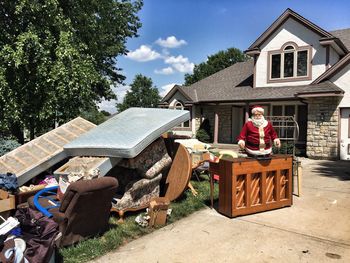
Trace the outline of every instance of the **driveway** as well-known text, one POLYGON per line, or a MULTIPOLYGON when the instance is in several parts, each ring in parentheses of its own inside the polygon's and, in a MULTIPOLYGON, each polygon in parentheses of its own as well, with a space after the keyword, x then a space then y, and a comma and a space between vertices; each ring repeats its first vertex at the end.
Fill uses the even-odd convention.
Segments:
POLYGON ((293 196, 293 207, 285 208, 231 219, 221 215, 214 209, 207 208, 195 213, 190 216, 129 243, 110 253, 109 253, 93 262, 161 262, 302 262, 350 262, 350 161, 330 161, 302 159, 303 174, 301 197, 293 196))

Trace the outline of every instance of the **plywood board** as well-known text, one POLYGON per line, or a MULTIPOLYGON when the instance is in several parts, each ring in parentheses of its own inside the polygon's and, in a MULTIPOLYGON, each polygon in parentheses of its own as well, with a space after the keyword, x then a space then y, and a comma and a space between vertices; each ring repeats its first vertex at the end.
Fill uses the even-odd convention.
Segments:
POLYGON ((37 175, 53 166, 67 157, 67 154, 63 151, 63 146, 96 126, 96 125, 80 117, 77 117, 69 122, 31 141, 0 157, 0 173, 5 173, 10 172, 16 174, 18 181, 18 186, 22 185, 37 175))

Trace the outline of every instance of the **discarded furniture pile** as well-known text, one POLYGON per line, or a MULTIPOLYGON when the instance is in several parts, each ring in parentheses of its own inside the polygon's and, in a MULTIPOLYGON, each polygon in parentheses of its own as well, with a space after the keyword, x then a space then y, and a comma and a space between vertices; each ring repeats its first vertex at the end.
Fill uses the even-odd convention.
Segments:
POLYGON ((4 191, 0 192, 0 211, 3 216, 3 223, 0 227, 0 231, 2 251, 0 255, 24 258, 32 262, 48 262, 53 256, 54 246, 60 247, 70 245, 105 231, 108 227, 108 221, 111 211, 117 212, 122 219, 126 211, 133 211, 151 207, 152 225, 158 225, 164 218, 164 209, 174 200, 180 196, 188 185, 192 172, 191 159, 187 150, 181 145, 171 145, 173 151, 169 152, 168 142, 160 136, 191 117, 188 111, 160 109, 130 108, 97 126, 79 117, 23 145, 0 158, 0 182, 4 191), (40 222, 43 232, 32 233, 40 222), (33 240, 41 240, 42 234, 49 238, 33 245, 33 240), (40 255, 34 252, 39 249, 44 252, 40 255), (33 239, 35 233, 38 238, 33 239))

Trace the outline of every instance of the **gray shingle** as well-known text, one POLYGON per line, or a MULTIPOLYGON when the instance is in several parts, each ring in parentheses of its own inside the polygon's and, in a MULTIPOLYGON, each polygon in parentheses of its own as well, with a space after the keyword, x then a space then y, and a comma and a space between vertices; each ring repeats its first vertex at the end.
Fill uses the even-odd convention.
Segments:
POLYGON ((340 39, 349 51, 350 49, 350 28, 346 28, 348 29, 343 29, 339 30, 329 31, 332 35, 340 39))
POLYGON ((343 90, 338 87, 332 82, 327 81, 319 84, 298 86, 290 86, 268 87, 258 87, 254 88, 250 87, 238 87, 231 89, 226 89, 225 96, 218 95, 217 93, 210 93, 205 99, 199 101, 204 101, 208 102, 213 101, 225 101, 240 102, 247 101, 270 100, 295 99, 298 94, 313 93, 325 93, 329 92, 336 93, 343 93, 343 90))

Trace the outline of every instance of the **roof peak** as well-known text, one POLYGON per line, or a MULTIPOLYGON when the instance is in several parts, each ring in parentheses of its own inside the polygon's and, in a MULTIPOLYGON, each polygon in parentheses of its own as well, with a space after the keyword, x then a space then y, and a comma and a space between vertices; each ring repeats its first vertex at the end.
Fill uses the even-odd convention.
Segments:
POLYGON ((248 49, 246 52, 257 48, 261 46, 263 42, 265 42, 267 38, 273 34, 287 19, 292 18, 296 20, 298 22, 302 24, 318 34, 323 37, 333 37, 332 34, 313 23, 296 12, 289 8, 287 8, 258 38, 257 39, 248 49))

